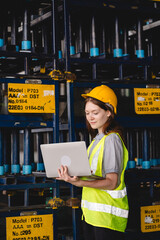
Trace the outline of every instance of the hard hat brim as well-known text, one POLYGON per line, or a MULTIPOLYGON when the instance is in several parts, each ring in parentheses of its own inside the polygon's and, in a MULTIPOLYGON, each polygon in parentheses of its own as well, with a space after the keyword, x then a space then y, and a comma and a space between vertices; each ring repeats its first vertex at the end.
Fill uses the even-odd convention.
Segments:
POLYGON ((90 97, 90 95, 88 94, 82 94, 80 95, 84 98, 90 97))

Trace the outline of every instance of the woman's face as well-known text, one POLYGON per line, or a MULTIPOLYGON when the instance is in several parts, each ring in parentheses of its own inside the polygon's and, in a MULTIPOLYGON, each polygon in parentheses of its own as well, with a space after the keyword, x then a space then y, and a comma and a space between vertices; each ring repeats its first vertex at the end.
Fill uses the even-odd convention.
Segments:
POLYGON ((106 122, 107 122, 108 118, 111 114, 112 113, 108 110, 105 110, 101 108, 97 105, 93 103, 90 101, 88 102, 87 102, 85 106, 85 110, 86 118, 93 129, 97 129, 99 133, 102 133, 103 127, 106 122))

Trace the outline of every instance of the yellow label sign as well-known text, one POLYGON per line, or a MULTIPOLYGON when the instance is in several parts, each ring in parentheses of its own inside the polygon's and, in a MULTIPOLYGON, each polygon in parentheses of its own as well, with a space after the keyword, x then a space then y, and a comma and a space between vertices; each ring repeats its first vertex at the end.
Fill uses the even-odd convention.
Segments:
POLYGON ((9 83, 8 86, 8 111, 12 113, 55 113, 55 86, 53 85, 29 84, 17 84, 9 83))
POLYGON ((135 112, 138 114, 160 114, 160 89, 158 88, 138 88, 134 89, 134 94, 135 112))
POLYGON ((53 217, 52 213, 47 215, 25 216, 13 217, 7 217, 6 220, 6 232, 7 236, 6 240, 53 240, 53 217))
POLYGON ((145 206, 141 207, 141 231, 144 232, 151 232, 160 231, 160 205, 157 205, 153 206, 145 206))

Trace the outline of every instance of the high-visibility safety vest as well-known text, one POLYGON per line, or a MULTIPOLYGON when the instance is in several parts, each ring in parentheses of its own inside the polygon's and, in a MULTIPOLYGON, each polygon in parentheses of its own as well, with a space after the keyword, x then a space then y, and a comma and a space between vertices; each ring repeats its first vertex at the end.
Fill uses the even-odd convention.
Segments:
MULTIPOLYGON (((118 133, 116 133, 120 138, 122 142, 123 150, 123 169, 121 175, 120 181, 120 185, 116 189, 112 190, 104 190, 93 188, 83 187, 82 196, 81 206, 83 214, 82 218, 84 217, 86 222, 91 225, 98 227, 102 227, 107 228, 118 231, 123 232, 125 231, 127 223, 129 208, 126 188, 124 180, 124 174, 126 167, 128 159, 128 152, 121 138, 118 133)), ((102 177, 102 164, 105 138, 109 135, 105 135, 94 148, 91 154, 89 161, 94 174, 102 177)), ((91 147, 94 141, 94 139, 88 149, 88 156, 91 147)))

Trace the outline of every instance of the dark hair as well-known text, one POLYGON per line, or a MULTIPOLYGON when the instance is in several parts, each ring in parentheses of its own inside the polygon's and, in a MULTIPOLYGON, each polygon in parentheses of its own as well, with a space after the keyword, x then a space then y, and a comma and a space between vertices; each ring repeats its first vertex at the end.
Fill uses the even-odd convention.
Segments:
MULTIPOLYGON (((106 111, 108 110, 112 113, 111 114, 108 119, 106 123, 104 125, 103 129, 103 133, 107 135, 109 133, 114 132, 119 134, 123 140, 124 142, 123 129, 115 120, 114 117, 115 116, 112 107, 110 107, 104 103, 96 99, 89 97, 87 99, 86 97, 85 104, 88 102, 91 102, 98 106, 106 111)), ((92 127, 90 125, 86 118, 86 124, 88 131, 90 134, 92 138, 92 139, 97 135, 98 131, 97 129, 90 128, 92 127)))

